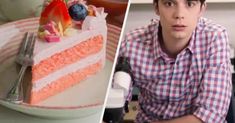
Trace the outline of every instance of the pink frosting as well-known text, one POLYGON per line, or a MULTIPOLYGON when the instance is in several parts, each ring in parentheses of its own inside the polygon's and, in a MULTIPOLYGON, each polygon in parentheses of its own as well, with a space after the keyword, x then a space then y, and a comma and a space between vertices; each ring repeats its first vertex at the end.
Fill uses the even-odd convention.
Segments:
POLYGON ((59 33, 57 29, 56 30, 55 25, 53 21, 51 21, 42 27, 44 28, 44 29, 48 31, 52 34, 57 35, 59 35, 59 33))

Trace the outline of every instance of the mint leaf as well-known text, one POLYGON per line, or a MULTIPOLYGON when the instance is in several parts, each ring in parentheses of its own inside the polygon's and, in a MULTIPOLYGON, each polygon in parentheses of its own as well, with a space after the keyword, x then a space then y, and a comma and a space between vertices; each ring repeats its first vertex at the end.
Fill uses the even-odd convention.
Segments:
POLYGON ((65 0, 66 5, 67 4, 69 0, 65 0))

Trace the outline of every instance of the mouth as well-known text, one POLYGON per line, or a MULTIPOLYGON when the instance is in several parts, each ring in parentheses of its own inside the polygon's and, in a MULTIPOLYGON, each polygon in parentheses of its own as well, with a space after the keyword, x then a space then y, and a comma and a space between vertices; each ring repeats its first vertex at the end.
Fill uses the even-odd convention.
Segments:
POLYGON ((173 25, 172 27, 174 31, 184 31, 186 27, 185 25, 181 25, 175 24, 177 25, 173 25))

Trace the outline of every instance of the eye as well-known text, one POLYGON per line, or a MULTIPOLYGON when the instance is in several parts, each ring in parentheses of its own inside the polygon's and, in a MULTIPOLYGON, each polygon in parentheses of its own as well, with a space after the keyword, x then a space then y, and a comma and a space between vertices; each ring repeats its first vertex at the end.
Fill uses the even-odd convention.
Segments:
POLYGON ((165 6, 170 7, 174 6, 174 3, 171 1, 165 1, 164 4, 165 6))
POLYGON ((198 3, 195 1, 187 1, 187 6, 189 7, 193 7, 198 3))

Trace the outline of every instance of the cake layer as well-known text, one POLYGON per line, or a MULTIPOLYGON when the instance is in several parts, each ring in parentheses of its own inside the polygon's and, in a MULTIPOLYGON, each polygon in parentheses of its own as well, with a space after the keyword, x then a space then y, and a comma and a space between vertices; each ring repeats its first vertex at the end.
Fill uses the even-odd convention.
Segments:
POLYGON ((57 70, 58 70, 67 65, 73 63, 77 61, 85 58, 90 55, 94 54, 102 50, 103 46, 103 37, 102 35, 98 35, 98 36, 93 37, 76 45, 69 49, 67 49, 59 53, 57 53, 50 57, 33 66, 32 69, 32 81, 33 83, 38 80, 57 70))
POLYGON ((65 50, 70 48, 86 40, 91 37, 94 37, 98 35, 102 35, 105 42, 106 42, 107 29, 106 31, 105 29, 106 25, 102 25, 99 29, 91 30, 76 30, 71 36, 61 37, 61 41, 59 42, 51 42, 49 43, 43 40, 39 39, 35 42, 34 56, 34 64, 38 64, 39 63, 43 60, 48 58, 57 53, 62 52, 65 50))
POLYGON ((105 49, 101 49, 103 50, 95 54, 89 56, 83 59, 66 66, 52 73, 51 73, 44 77, 32 83, 33 85, 32 87, 33 91, 37 91, 42 89, 42 88, 46 86, 52 82, 58 79, 64 75, 66 75, 70 73, 75 72, 80 69, 82 69, 86 67, 96 63, 101 60, 103 61, 103 66, 105 63, 105 49))
POLYGON ((50 84, 41 89, 42 90, 36 91, 31 91, 31 94, 29 98, 29 103, 32 104, 38 103, 40 101, 44 100, 49 97, 61 92, 70 87, 76 84, 85 79, 91 75, 93 75, 99 71, 102 67, 102 60, 101 60, 96 63, 72 73, 65 75, 58 79, 54 81, 50 84))

